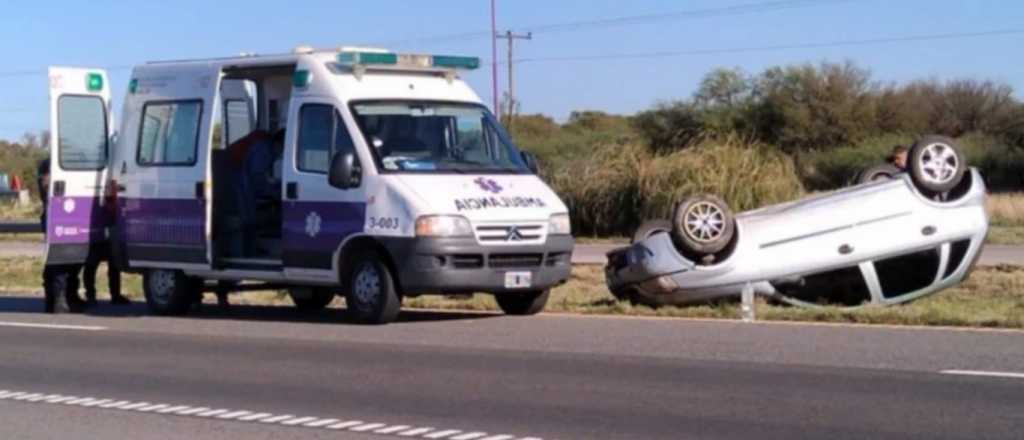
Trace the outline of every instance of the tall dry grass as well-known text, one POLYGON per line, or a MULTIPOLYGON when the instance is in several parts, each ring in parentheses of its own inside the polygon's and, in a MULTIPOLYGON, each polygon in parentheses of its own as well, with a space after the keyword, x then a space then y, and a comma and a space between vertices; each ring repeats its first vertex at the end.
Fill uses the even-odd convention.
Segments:
POLYGON ((577 158, 572 164, 549 176, 549 181, 570 208, 576 232, 586 235, 629 235, 644 219, 669 217, 676 204, 687 197, 700 193, 713 193, 725 199, 735 211, 740 211, 789 200, 801 196, 802 189, 791 160, 785 155, 770 147, 733 137, 718 139, 706 139, 686 149, 665 155, 651 154, 646 147, 635 143, 599 147, 592 156, 577 158))
POLYGON ((1024 192, 1017 192, 1013 193, 1000 193, 990 194, 986 202, 986 207, 990 220, 990 224, 1001 226, 1024 226, 1024 192))

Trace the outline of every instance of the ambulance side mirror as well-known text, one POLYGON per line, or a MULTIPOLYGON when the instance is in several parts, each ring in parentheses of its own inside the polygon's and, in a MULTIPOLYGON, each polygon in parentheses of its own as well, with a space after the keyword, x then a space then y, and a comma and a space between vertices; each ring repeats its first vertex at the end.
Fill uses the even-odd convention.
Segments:
POLYGON ((521 156, 526 166, 530 170, 535 174, 539 174, 539 167, 537 161, 536 156, 531 153, 526 151, 522 151, 521 156))
POLYGON ((334 187, 340 189, 349 189, 358 187, 361 183, 361 167, 353 152, 338 152, 332 158, 328 175, 329 184, 334 187))

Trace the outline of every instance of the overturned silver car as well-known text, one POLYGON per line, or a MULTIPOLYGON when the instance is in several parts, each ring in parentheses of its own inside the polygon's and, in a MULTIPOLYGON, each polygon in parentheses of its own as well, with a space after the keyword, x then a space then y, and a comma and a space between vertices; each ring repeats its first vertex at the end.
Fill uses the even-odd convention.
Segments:
POLYGON ((918 141, 909 152, 907 172, 834 192, 733 215, 726 204, 712 195, 695 196, 677 205, 672 221, 650 221, 638 230, 632 245, 609 252, 605 270, 608 287, 617 298, 653 306, 686 304, 739 296, 744 287, 793 305, 810 306, 829 304, 853 307, 869 304, 886 305, 906 302, 957 284, 971 271, 981 251, 989 225, 984 205, 987 190, 978 171, 967 166, 962 152, 951 139, 931 135, 918 141))

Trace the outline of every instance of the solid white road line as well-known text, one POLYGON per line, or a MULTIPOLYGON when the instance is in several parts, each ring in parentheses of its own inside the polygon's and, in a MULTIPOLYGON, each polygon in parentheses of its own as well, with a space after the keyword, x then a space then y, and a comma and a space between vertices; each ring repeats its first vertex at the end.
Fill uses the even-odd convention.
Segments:
MULTIPOLYGON (((139 402, 89 397, 66 396, 57 394, 33 393, 18 391, 0 390, 0 400, 45 404, 53 404, 144 413, 207 418, 254 423, 272 423, 277 425, 304 428, 338 430, 345 429, 350 431, 402 437, 416 437, 437 440, 516 440, 515 436, 506 434, 494 435, 478 431, 466 432, 459 430, 441 430, 430 427, 416 427, 408 425, 393 425, 377 422, 369 423, 359 420, 341 421, 335 418, 322 418, 310 416, 276 415, 269 413, 254 413, 250 411, 180 405, 174 406, 164 403, 139 402)), ((543 440, 535 437, 522 437, 517 440, 543 440)))
POLYGON ((0 321, 0 326, 7 327, 33 328, 46 329, 69 330, 96 331, 107 330, 107 327, 99 326, 77 325, 45 324, 33 323, 0 321))
POLYGON ((954 375, 990 377, 1009 378, 1020 379, 1024 379, 1024 373, 1012 372, 989 371, 977 370, 943 370, 939 372, 943 374, 954 375))

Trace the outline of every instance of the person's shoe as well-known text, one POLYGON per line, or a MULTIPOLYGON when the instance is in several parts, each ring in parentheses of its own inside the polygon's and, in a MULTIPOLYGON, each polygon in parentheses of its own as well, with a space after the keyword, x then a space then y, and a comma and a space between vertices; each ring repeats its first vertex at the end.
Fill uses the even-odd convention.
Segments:
POLYGON ((68 311, 72 313, 80 313, 86 308, 87 304, 86 302, 76 295, 67 298, 68 311))
POLYGON ((126 297, 122 295, 117 295, 111 297, 110 303, 114 305, 128 305, 132 304, 131 300, 130 300, 126 297))
POLYGON ((94 307, 98 305, 98 301, 94 298, 87 298, 83 303, 82 301, 82 305, 89 308, 94 307))

